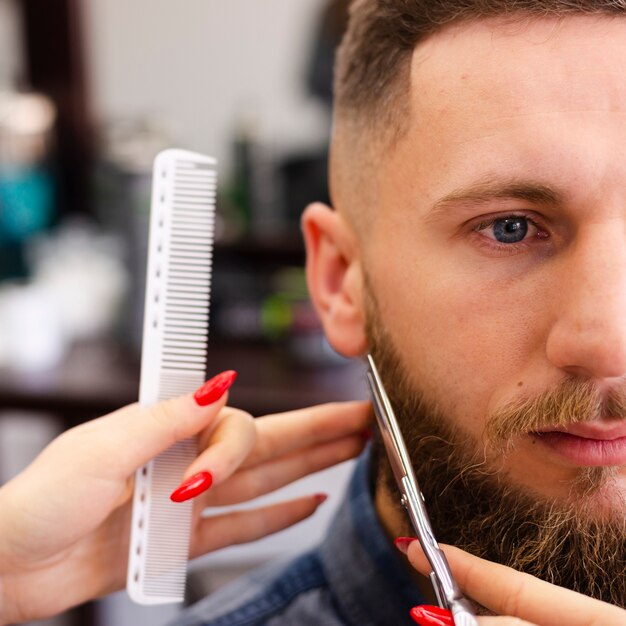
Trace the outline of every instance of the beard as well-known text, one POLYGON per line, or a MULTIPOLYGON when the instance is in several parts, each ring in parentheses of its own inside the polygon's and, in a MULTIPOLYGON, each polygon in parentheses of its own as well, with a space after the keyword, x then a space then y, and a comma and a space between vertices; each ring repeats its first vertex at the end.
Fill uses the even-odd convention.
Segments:
MULTIPOLYGON (((482 558, 503 564, 555 584, 626 609, 626 501, 615 483, 620 468, 599 467, 581 468, 566 497, 547 499, 513 482, 502 469, 503 460, 511 450, 514 437, 546 427, 590 420, 600 415, 626 415, 626 401, 623 393, 615 393, 606 400, 591 384, 570 379, 535 398, 513 402, 487 418, 484 447, 470 440, 440 408, 436 400, 412 383, 403 364, 383 326, 370 288, 366 288, 367 328, 371 351, 392 404, 407 445, 417 480, 424 495, 435 535, 440 542, 451 544, 482 558)), ((399 519, 405 520, 405 526, 397 533, 407 535, 414 533, 397 496, 398 490, 378 432, 373 443, 373 472, 377 488, 385 491, 397 506, 399 519)))

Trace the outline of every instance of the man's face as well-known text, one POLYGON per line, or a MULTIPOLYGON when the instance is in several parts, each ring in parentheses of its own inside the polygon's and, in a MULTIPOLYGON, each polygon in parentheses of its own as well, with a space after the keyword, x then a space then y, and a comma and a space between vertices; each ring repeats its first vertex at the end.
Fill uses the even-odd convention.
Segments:
POLYGON ((559 22, 543 20, 508 25, 487 21, 446 29, 416 47, 411 68, 411 120, 409 130, 379 167, 377 208, 360 254, 386 333, 412 386, 426 396, 476 451, 484 450, 509 481, 528 492, 548 498, 566 498, 585 467, 610 467, 614 478, 606 488, 619 491, 612 500, 622 506, 626 483, 626 415, 597 415, 585 425, 565 426, 566 434, 521 434, 504 457, 484 437, 488 417, 512 402, 533 399, 567 381, 590 383, 599 396, 609 398, 626 384, 626 80, 626 20, 576 16, 559 22))

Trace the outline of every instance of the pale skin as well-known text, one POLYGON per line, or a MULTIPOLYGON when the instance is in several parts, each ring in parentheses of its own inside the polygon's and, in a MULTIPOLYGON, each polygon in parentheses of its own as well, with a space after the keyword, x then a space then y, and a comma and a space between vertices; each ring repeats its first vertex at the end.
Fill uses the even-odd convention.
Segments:
POLYGON ((254 510, 226 513, 204 519, 199 515, 206 507, 227 505, 251 500, 304 476, 356 456, 363 448, 370 417, 369 404, 360 402, 331 404, 253 420, 247 413, 225 406, 226 396, 208 407, 199 407, 190 396, 167 401, 148 409, 133 405, 99 419, 86 423, 59 436, 24 472, 0 488, 0 625, 49 617, 87 600, 121 589, 125 583, 130 523, 133 472, 176 441, 197 434, 201 453, 186 472, 186 478, 202 471, 211 471, 214 481, 212 488, 195 499, 191 551, 191 558, 230 545, 248 542, 290 526, 314 513, 320 503, 315 494, 254 510))
MULTIPOLYGON (((434 399, 470 442, 483 451, 485 417, 496 407, 523 394, 532 397, 569 376, 590 381, 608 391, 626 380, 626 158, 626 83, 620 75, 626 61, 626 19, 573 16, 562 21, 532 20, 508 26, 495 19, 447 28, 417 46, 412 58, 409 129, 371 169, 368 188, 351 188, 345 175, 335 177, 335 211, 318 204, 308 207, 303 220, 308 256, 307 272, 310 290, 328 337, 337 350, 350 357, 367 351, 363 297, 365 271, 377 301, 382 320, 408 375, 434 399), (495 241, 494 220, 511 216, 524 218, 529 235, 513 245, 495 241), (522 196, 511 191, 512 186, 534 191, 522 196)), ((524 436, 498 468, 515 484, 542 497, 566 498, 580 468, 524 436)), ((537 603, 533 613, 506 604, 507 588, 490 586, 481 592, 484 604, 539 624, 573 623, 583 625, 626 622, 626 613, 620 610, 613 622, 603 621, 602 604, 577 596, 576 606, 588 606, 573 622, 557 621, 544 605, 546 592, 559 607, 572 598, 507 571, 513 585, 525 585, 525 600, 537 603)), ((596 512, 623 515, 626 468, 618 467, 616 480, 603 491, 596 512)), ((389 532, 398 527, 393 508, 377 496, 377 509, 389 532)), ((500 575, 499 566, 483 563, 468 573, 468 594, 479 592, 470 580, 484 570, 500 575)), ((503 617, 490 623, 512 623, 503 617)))

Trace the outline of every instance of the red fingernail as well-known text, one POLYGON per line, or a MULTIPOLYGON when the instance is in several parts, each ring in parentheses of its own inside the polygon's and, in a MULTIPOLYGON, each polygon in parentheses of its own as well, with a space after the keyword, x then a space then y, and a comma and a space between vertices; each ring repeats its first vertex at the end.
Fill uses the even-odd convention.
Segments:
POLYGON ((394 544, 398 550, 405 554, 407 553, 409 545, 417 539, 410 537, 399 537, 394 540, 394 544))
POLYGON ((204 471, 194 475, 185 481, 170 495, 170 499, 174 502, 183 502, 192 499, 210 488, 213 482, 213 476, 208 472, 204 471))
POLYGON ((319 505, 326 501, 328 499, 328 495, 323 493, 318 493, 313 496, 314 499, 318 504, 319 505))
POLYGON ((363 431, 362 430, 361 434, 363 438, 366 442, 371 440, 373 437, 373 432, 371 429, 367 429, 363 431))
POLYGON ((423 605, 415 607, 410 611, 410 616, 415 622, 421 626, 454 626, 454 622, 452 614, 449 610, 434 606, 423 605))
POLYGON ((205 383, 195 392, 194 397, 197 404, 201 406, 206 406, 218 401, 231 386, 237 377, 237 373, 231 369, 216 376, 205 383))

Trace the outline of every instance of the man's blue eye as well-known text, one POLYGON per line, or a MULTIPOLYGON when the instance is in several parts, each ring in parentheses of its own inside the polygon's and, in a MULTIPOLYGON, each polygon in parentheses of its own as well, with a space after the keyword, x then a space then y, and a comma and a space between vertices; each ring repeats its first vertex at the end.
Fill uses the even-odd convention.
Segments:
POLYGON ((524 240, 528 232, 528 219, 524 217, 512 217, 508 218, 502 218, 494 220, 492 227, 494 237, 498 242, 506 244, 518 243, 524 240))

